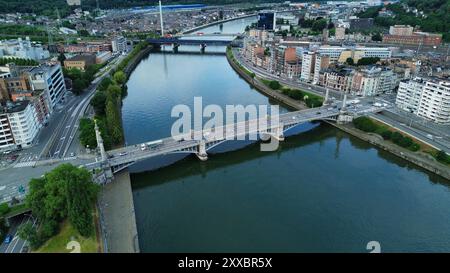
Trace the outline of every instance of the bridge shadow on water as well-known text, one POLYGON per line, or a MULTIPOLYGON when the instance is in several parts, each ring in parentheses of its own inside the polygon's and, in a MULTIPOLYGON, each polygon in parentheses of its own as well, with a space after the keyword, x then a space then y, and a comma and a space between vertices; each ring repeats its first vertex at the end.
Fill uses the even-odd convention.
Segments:
POLYGON ((285 134, 285 141, 281 142, 279 147, 276 151, 270 152, 264 152, 260 151, 260 143, 256 141, 228 141, 214 148, 208 152, 209 159, 204 162, 200 161, 195 155, 177 154, 170 154, 153 158, 138 163, 129 168, 133 182, 132 187, 136 189, 151 186, 159 185, 182 178, 186 178, 198 175, 205 177, 209 171, 235 165, 276 154, 279 159, 283 153, 316 143, 320 145, 327 140, 336 138, 336 145, 334 155, 336 159, 340 156, 340 143, 344 140, 348 140, 351 146, 359 150, 376 150, 379 157, 400 167, 410 170, 419 170, 427 175, 431 182, 444 185, 450 188, 450 182, 443 178, 421 168, 411 163, 392 154, 354 137, 326 123, 318 121, 301 125, 288 130, 285 134), (157 179, 152 179, 152 177, 157 177, 157 179))

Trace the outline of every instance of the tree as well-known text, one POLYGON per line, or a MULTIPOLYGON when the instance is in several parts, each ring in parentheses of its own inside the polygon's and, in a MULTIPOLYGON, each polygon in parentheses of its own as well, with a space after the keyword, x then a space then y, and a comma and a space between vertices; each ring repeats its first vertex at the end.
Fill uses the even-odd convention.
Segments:
POLYGON ((91 105, 94 109, 96 115, 105 115, 106 95, 104 91, 97 91, 93 98, 91 99, 90 103, 91 105))
POLYGON ((91 148, 95 148, 97 147, 97 143, 95 131, 95 125, 94 121, 88 118, 83 118, 80 120, 80 124, 79 128, 80 132, 79 138, 81 143, 84 147, 88 146, 91 148))
POLYGON ((382 37, 380 33, 375 33, 377 34, 372 35, 372 41, 382 41, 382 37))
POLYGON ((379 60, 380 62, 380 58, 378 57, 365 57, 360 59, 359 59, 357 63, 358 66, 363 65, 367 65, 376 64, 379 60))
POLYGON ((117 84, 122 85, 126 82, 127 78, 126 74, 122 71, 117 71, 114 75, 113 77, 117 84))
POLYGON ((47 194, 45 190, 45 185, 46 181, 45 178, 40 178, 36 179, 32 179, 29 184, 29 192, 27 196, 26 197, 26 201, 25 201, 28 207, 32 210, 33 214, 34 215, 39 219, 45 219, 46 217, 46 211, 44 206, 43 205, 45 201, 47 194))
POLYGON ((110 96, 116 100, 120 98, 121 98, 122 89, 118 85, 114 84, 111 84, 107 89, 107 97, 110 96))
POLYGON ((68 199, 67 202, 68 218, 72 225, 79 231, 82 236, 87 237, 92 234, 93 228, 92 207, 98 193, 99 189, 98 185, 92 183, 90 172, 79 168, 78 171, 72 170, 70 183, 67 183, 66 190, 68 199))
POLYGON ((349 65, 353 66, 354 65, 354 61, 353 58, 350 57, 346 59, 346 63, 349 65))
POLYGON ((58 232, 59 223, 68 218, 74 227, 84 236, 89 235, 88 230, 92 230, 92 206, 95 201, 99 188, 100 187, 92 182, 91 174, 85 169, 81 169, 70 164, 64 164, 57 167, 47 174, 42 178, 31 180, 29 193, 26 198, 26 202, 32 210, 33 215, 37 217, 40 224, 38 230, 29 226, 24 227, 20 235, 31 242, 33 248, 40 245, 58 232), (86 222, 90 219, 90 223, 86 222))
POLYGON ((10 210, 10 208, 7 203, 3 203, 1 204, 0 205, 0 217, 7 214, 10 210))
POLYGON ((122 128, 121 124, 120 115, 118 112, 118 108, 117 104, 112 98, 108 98, 107 100, 106 107, 106 121, 108 129, 109 134, 110 133, 112 140, 113 143, 117 144, 121 142, 123 138, 122 128))
POLYGON ((62 65, 66 59, 65 55, 63 54, 65 53, 60 53, 58 57, 58 60, 62 65))
POLYGON ((86 82, 82 79, 78 78, 73 81, 73 86, 72 90, 74 94, 78 95, 82 93, 84 90, 86 86, 86 82))
POLYGON ((277 81, 275 80, 273 80, 269 82, 269 87, 274 90, 277 90, 281 88, 281 84, 277 81))
POLYGON ((312 25, 311 30, 314 31, 320 32, 321 31, 325 28, 327 27, 328 23, 326 19, 321 19, 314 21, 314 23, 312 25))
POLYGON ((32 249, 36 249, 40 246, 41 246, 43 242, 38 237, 36 229, 31 222, 29 222, 19 227, 18 232, 18 236, 23 240, 29 242, 32 249))
POLYGON ((446 152, 442 150, 441 150, 437 153, 436 158, 437 160, 444 163, 449 164, 450 162, 450 156, 446 154, 446 152))
POLYGON ((84 29, 83 29, 79 31, 80 36, 86 37, 90 35, 88 31, 84 29))
POLYGON ((392 131, 388 130, 386 130, 382 132, 381 135, 382 136, 384 140, 388 140, 391 139, 392 135, 392 131))
POLYGON ((107 77, 103 79, 100 83, 98 87, 98 90, 102 91, 106 91, 110 84, 112 84, 111 78, 107 77))

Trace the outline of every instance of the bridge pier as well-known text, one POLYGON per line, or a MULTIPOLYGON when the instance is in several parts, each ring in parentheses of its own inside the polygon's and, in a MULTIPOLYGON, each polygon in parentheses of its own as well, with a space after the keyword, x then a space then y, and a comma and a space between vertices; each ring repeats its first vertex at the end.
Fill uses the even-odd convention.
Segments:
POLYGON ((201 53, 205 53, 206 48, 206 44, 202 43, 201 45, 200 43, 200 49, 201 53))
POLYGON ((179 48, 180 44, 176 43, 174 44, 173 45, 173 51, 174 53, 178 53, 179 48))
POLYGON ((280 126, 278 126, 272 134, 273 137, 279 141, 284 141, 285 139, 283 131, 284 127, 283 124, 280 124, 280 126))
POLYGON ((203 139, 202 141, 200 141, 198 148, 198 153, 197 151, 196 155, 201 161, 205 161, 209 158, 208 157, 206 150, 206 143, 203 139))

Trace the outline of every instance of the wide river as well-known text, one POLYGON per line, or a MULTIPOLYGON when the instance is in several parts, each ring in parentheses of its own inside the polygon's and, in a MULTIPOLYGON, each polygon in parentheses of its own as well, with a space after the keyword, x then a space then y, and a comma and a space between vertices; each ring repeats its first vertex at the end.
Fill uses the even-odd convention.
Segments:
MULTIPOLYGON (((414 166, 409 163, 346 134, 326 124, 303 124, 281 146, 276 152, 261 152, 257 144, 225 153, 211 154, 207 162, 201 162, 193 155, 173 163, 181 156, 167 156, 144 162, 132 168, 132 183, 141 252, 367 252, 367 242, 378 241, 383 252, 403 252, 450 251, 450 199, 449 182, 414 166), (174 163, 158 170, 147 170, 174 163)), ((221 106, 228 104, 271 104, 275 103, 252 88, 231 69, 224 55, 176 54, 153 53, 142 61, 130 77, 127 96, 122 109, 125 134, 127 145, 170 136, 171 127, 175 119, 171 117, 172 107, 179 104, 193 105, 193 96, 201 96, 204 104, 217 104, 221 106)), ((201 31, 232 33, 240 31, 255 19, 246 19, 208 28, 201 31)), ((244 146, 235 142, 223 145, 222 150, 244 146)), ((215 51, 224 52, 224 48, 207 48, 207 52, 215 51)), ((180 52, 188 50, 199 52, 198 48, 180 48, 180 52)))

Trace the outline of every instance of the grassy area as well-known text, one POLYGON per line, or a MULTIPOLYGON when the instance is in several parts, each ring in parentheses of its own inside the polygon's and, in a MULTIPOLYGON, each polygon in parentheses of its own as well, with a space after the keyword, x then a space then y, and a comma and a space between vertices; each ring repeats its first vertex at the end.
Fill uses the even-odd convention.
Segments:
POLYGON ((408 136, 403 134, 398 130, 397 130, 377 121, 367 117, 360 117, 353 120, 355 127, 365 132, 375 133, 383 137, 384 140, 389 141, 399 146, 414 152, 423 152, 431 155, 438 161, 445 165, 450 165, 450 156, 446 155, 445 152, 439 151, 431 147, 408 136))
POLYGON ((280 90, 283 94, 288 96, 293 99, 297 100, 302 101, 310 108, 319 107, 323 105, 323 98, 315 94, 303 90, 295 89, 291 89, 281 84, 277 81, 273 80, 261 79, 259 80, 268 87, 274 90, 280 90))
POLYGON ((35 251, 37 253, 69 253, 73 250, 66 249, 67 244, 71 241, 76 241, 80 244, 80 248, 81 253, 98 253, 98 247, 96 234, 94 231, 92 236, 88 238, 82 237, 76 229, 66 220, 62 223, 60 232, 56 235, 47 241, 45 244, 35 251))

